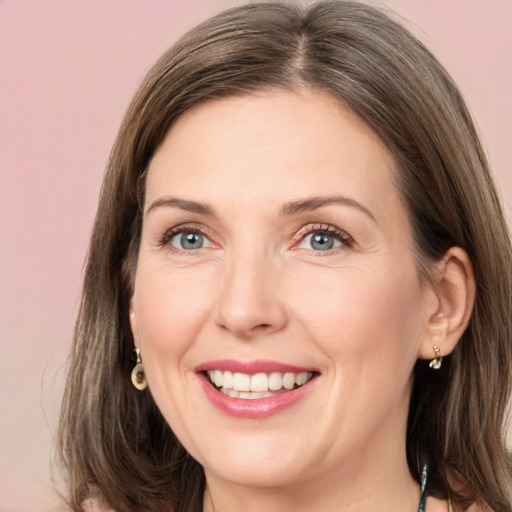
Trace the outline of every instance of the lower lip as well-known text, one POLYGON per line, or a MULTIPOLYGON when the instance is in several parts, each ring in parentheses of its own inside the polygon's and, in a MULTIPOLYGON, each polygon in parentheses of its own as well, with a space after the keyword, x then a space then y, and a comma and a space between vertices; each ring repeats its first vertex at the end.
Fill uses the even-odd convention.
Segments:
POLYGON ((206 395, 213 405, 217 407, 223 413, 240 418, 261 419, 275 415, 290 407, 307 395, 312 388, 312 384, 316 379, 312 379, 301 387, 269 397, 257 399, 251 399, 233 398, 225 395, 212 386, 204 374, 198 374, 201 384, 206 395))

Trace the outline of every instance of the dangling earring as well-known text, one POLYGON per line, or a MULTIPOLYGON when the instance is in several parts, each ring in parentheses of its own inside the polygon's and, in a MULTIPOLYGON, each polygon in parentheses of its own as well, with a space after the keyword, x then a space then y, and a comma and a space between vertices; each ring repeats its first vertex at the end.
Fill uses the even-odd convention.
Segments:
POLYGON ((436 357, 430 361, 429 366, 429 367, 433 369, 438 370, 441 368, 442 364, 442 360, 443 358, 441 354, 440 348, 436 345, 434 345, 433 348, 436 357))
POLYGON ((136 389, 143 391, 148 385, 145 375, 144 369, 140 353, 140 348, 136 348, 135 351, 137 359, 136 360, 136 364, 132 371, 131 376, 132 383, 136 389))

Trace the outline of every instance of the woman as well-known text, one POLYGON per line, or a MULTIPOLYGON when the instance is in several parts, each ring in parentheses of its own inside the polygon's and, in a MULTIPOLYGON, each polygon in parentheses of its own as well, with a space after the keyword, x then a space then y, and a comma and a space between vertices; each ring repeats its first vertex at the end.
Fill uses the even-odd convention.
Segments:
POLYGON ((358 3, 328 0, 303 8, 293 4, 261 3, 231 9, 203 23, 179 40, 148 73, 125 117, 111 156, 93 233, 61 422, 61 452, 68 472, 71 508, 81 511, 88 498, 118 511, 345 510, 478 510, 511 511, 511 462, 505 446, 503 430, 510 385, 512 250, 503 212, 474 126, 456 86, 434 57, 406 30, 375 9, 358 3))

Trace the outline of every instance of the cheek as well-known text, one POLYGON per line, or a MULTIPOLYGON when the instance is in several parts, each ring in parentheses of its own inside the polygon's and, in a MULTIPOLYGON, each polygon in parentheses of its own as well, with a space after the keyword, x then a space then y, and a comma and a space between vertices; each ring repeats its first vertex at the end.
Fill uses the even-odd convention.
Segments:
POLYGON ((187 393, 188 385, 193 377, 192 367, 197 361, 191 363, 189 355, 200 331, 209 317, 213 293, 210 281, 203 276, 188 276, 147 264, 139 266, 134 297, 135 310, 140 344, 145 371, 153 397, 163 415, 176 433, 180 433, 180 439, 188 439, 187 430, 183 423, 183 409, 188 410, 194 409, 193 398, 187 393))
POLYGON ((137 276, 135 298, 138 331, 142 347, 142 352, 146 354, 146 360, 150 357, 158 362, 162 356, 170 355, 174 358, 185 351, 194 339, 198 331, 206 320, 211 310, 211 304, 215 286, 211 279, 200 275, 193 276, 178 272, 170 272, 162 270, 156 270, 148 266, 140 270, 137 276))
POLYGON ((386 270, 386 266, 372 267, 366 266, 364 271, 354 268, 343 271, 336 275, 323 276, 317 275, 315 279, 308 280, 299 295, 295 294, 295 305, 297 316, 314 333, 314 337, 324 350, 339 360, 376 361, 380 359, 393 366, 400 366, 400 358, 415 361, 417 346, 421 337, 422 297, 421 288, 414 268, 400 272, 399 278, 394 271, 386 270))

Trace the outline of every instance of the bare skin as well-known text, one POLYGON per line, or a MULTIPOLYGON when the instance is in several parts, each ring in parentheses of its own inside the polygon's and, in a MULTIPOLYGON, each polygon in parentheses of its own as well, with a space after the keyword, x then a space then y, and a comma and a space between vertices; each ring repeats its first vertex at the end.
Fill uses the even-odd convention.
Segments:
MULTIPOLYGON (((150 389, 164 416, 184 446, 204 467, 207 485, 203 509, 208 512, 313 512, 417 511, 420 491, 409 471, 404 451, 413 367, 418 358, 432 359, 434 343, 447 355, 454 348, 469 319, 473 294, 471 266, 463 250, 454 248, 436 265, 431 282, 425 283, 418 272, 410 221, 394 183, 394 161, 377 136, 358 118, 325 93, 278 91, 206 102, 187 111, 171 129, 149 165, 143 229, 130 316, 136 346, 140 348, 150 389), (258 365, 260 361, 303 368, 309 376, 301 398, 269 415, 241 416, 220 408, 211 399, 217 392, 202 369, 226 360, 235 365, 258 365)), ((447 503, 429 498, 428 512, 447 511, 447 503)))

